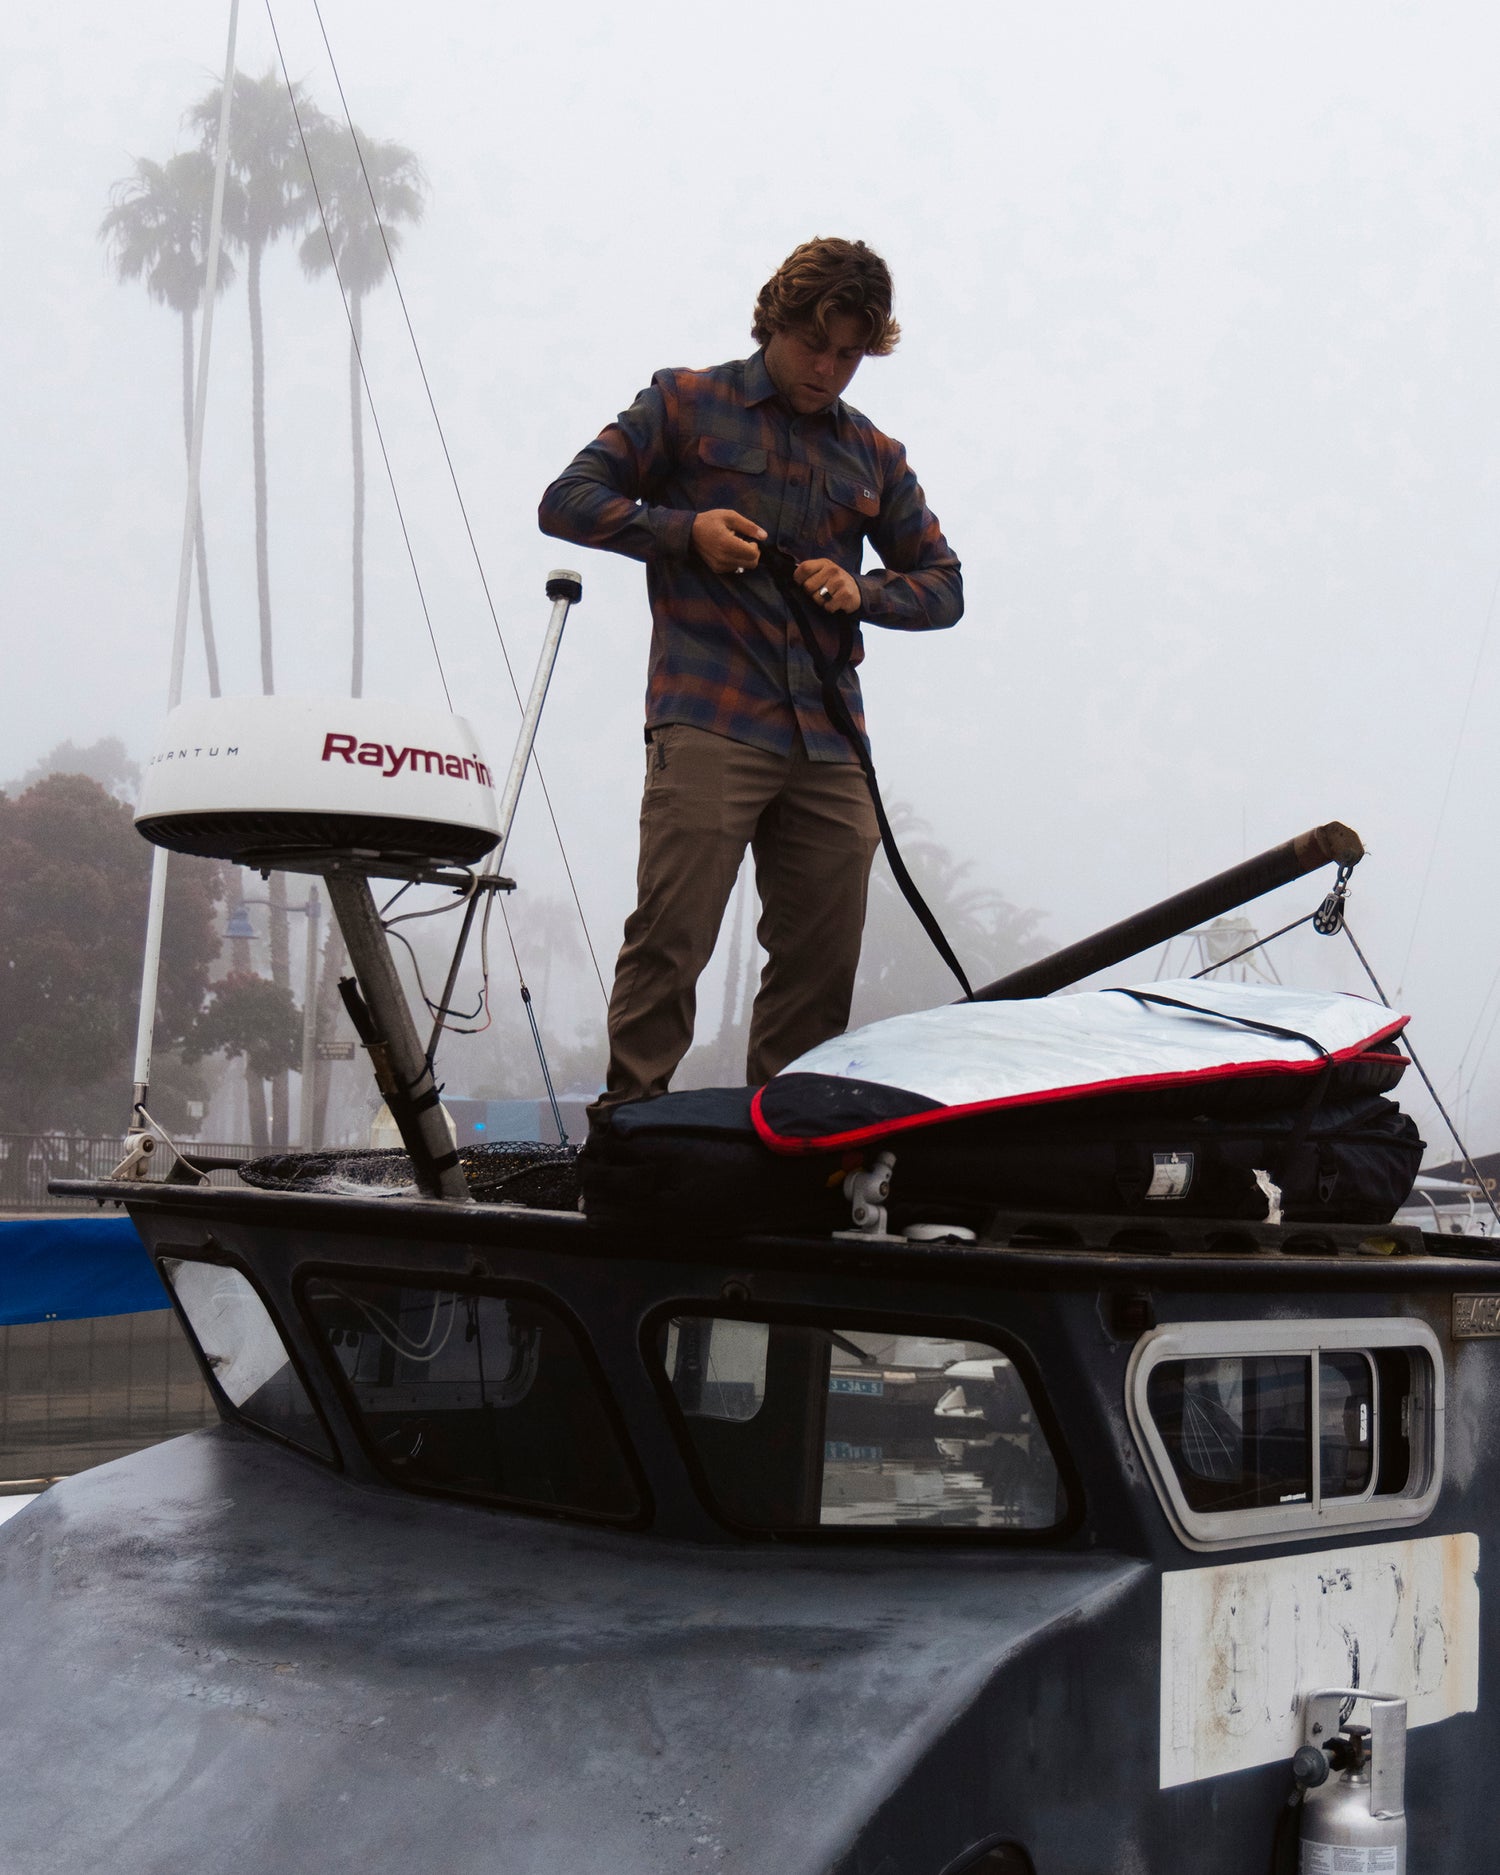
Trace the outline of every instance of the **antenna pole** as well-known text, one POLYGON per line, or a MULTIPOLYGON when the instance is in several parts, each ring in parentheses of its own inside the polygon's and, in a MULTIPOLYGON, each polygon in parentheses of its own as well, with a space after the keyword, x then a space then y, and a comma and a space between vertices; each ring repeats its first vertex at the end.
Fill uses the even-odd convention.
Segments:
POLYGON ((582 600, 581 576, 567 570, 555 570, 547 577, 546 592, 553 605, 504 790, 499 805, 500 839, 483 866, 484 875, 498 873, 503 866, 524 780, 531 761, 537 733, 570 608, 582 600))
MULTIPOLYGON (((239 0, 230 0, 228 34, 218 131, 194 404, 188 479, 181 547, 167 710, 175 709, 182 698, 192 561, 199 510, 204 428, 213 321, 222 238, 223 207, 228 161, 239 0)), ((167 849, 157 846, 153 850, 145 948, 134 1060, 132 1105, 127 1140, 145 1130, 144 1111, 149 1089, 168 865, 167 849)))
MULTIPOLYGON (((555 570, 548 575, 545 593, 554 602, 499 807, 500 839, 482 866, 481 879, 496 875, 504 862, 524 781, 533 753, 535 740, 570 608, 582 600, 582 578, 571 570, 555 570)), ((434 1058, 482 892, 478 888, 470 895, 430 1036, 427 1053, 429 1062, 434 1058)))

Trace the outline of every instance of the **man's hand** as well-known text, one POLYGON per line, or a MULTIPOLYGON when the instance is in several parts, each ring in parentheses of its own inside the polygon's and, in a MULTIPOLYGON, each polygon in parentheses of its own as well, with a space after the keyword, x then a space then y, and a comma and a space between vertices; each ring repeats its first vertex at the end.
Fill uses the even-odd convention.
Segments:
POLYGON ((799 563, 794 574, 799 586, 826 611, 838 613, 858 613, 861 603, 860 590, 854 577, 830 559, 814 559, 799 563))
POLYGON ((692 544, 701 559, 717 574, 740 574, 758 564, 760 550, 756 543, 767 538, 766 531, 734 510, 721 509, 702 512, 695 517, 691 532, 692 544))

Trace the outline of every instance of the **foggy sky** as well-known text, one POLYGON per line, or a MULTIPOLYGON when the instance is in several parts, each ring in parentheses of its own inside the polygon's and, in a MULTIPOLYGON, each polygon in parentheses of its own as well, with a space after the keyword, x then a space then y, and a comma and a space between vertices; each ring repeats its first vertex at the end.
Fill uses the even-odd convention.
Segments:
MULTIPOLYGON (((522 687, 544 626, 546 570, 574 562, 585 576, 540 740, 596 941, 611 959, 632 886, 648 618, 639 566, 544 540, 534 526, 540 488, 660 368, 745 355, 754 292, 793 244, 816 232, 865 237, 891 261, 905 338, 894 358, 864 364, 849 399, 904 442, 966 570, 967 615, 955 632, 910 637, 870 630, 864 689, 883 783, 1061 943, 1323 819, 1347 819, 1372 849, 1356 877, 1353 923, 1447 1092, 1469 1091, 1475 1150, 1500 1145, 1500 1040, 1467 1086, 1495 1004, 1500 894, 1493 870, 1500 406, 1493 251, 1500 194, 1494 89, 1500 17, 1481 5, 806 6, 570 5, 529 9, 323 0, 356 120, 417 150, 433 186, 427 221, 406 239, 402 281, 522 687)), ((225 11, 185 0, 47 7, 11 5, 0 88, 5 272, 1 780, 61 741, 117 733, 141 753, 162 715, 184 489, 176 317, 109 277, 96 232, 113 179, 186 143, 180 113, 216 81, 225 11)), ((266 264, 271 561, 279 688, 339 691, 347 671, 349 479, 345 320, 331 279, 306 284, 287 245, 266 264)), ((455 699, 503 765, 517 716, 392 292, 366 307, 368 366, 455 699)), ((220 303, 207 422, 204 515, 226 690, 257 689, 245 298, 238 288, 220 303)), ((373 437, 368 434, 369 692, 442 700, 373 437)), ((290 66, 326 109, 338 104, 310 5, 275 0, 290 66)), ((1366 989, 1345 946, 1302 934, 1277 954, 1287 979, 1366 989)), ((532 791, 510 857, 525 886, 555 894, 562 878, 532 791)), ((245 5, 239 65, 258 74, 273 56, 264 10, 245 5)), ((1321 880, 1255 907, 1261 929, 1312 908, 1321 880)))

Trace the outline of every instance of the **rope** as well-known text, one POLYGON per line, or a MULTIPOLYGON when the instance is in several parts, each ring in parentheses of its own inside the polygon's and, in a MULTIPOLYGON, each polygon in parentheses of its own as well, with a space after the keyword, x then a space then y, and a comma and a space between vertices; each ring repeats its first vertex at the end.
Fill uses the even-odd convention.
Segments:
MULTIPOLYGON (((326 50, 345 120, 360 166, 415 359, 508 678, 519 709, 524 716, 525 706, 508 652, 499 619, 413 325, 392 250, 383 223, 318 1, 313 0, 313 8, 326 50)), ((532 760, 601 994, 607 1003, 608 994, 538 754, 533 747, 532 760)))
POLYGON ((306 136, 276 25, 271 0, 266 0, 266 10, 320 216, 329 247, 330 258, 349 326, 352 343, 408 557, 447 705, 451 713, 453 704, 399 494, 355 327, 353 315, 338 263, 337 255, 307 144, 306 136))

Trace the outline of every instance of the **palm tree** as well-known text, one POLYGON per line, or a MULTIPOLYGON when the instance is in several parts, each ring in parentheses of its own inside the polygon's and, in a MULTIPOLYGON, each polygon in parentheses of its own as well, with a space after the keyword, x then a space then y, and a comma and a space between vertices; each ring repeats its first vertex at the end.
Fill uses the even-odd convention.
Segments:
MULTIPOLYGON (((121 281, 142 279, 151 298, 177 311, 181 321, 183 426, 186 449, 191 452, 194 398, 194 316, 200 304, 206 280, 208 233, 211 214, 214 164, 202 150, 174 154, 164 165, 138 158, 133 175, 113 185, 111 207, 100 224, 100 236, 108 246, 114 271, 121 281)), ((198 594, 210 695, 221 694, 201 508, 194 516, 198 594)), ((217 291, 221 293, 234 281, 233 263, 221 253, 217 275, 217 291)))
MULTIPOLYGON (((261 280, 264 252, 272 242, 303 227, 314 208, 302 136, 321 120, 299 83, 288 89, 273 66, 262 77, 236 76, 231 119, 229 166, 237 185, 231 218, 226 212, 226 234, 245 252, 252 356, 252 421, 257 587, 263 691, 274 692, 273 640, 270 603, 265 432, 265 356, 261 280)), ((273 982, 290 993, 290 966, 285 874, 275 870, 270 876, 270 958, 273 982)), ((281 1149, 289 1135, 289 1088, 287 1070, 280 1068, 272 1083, 272 1144, 281 1149)), ((216 140, 223 87, 217 87, 189 111, 189 122, 200 132, 206 149, 216 140)))
MULTIPOLYGON (((246 254, 252 361, 252 418, 257 584, 263 692, 275 691, 269 582, 265 418, 265 357, 261 278, 266 246, 303 226, 314 210, 297 114, 307 126, 319 118, 300 84, 292 87, 297 109, 273 67, 261 78, 237 75, 231 117, 229 167, 237 186, 232 202, 226 198, 226 236, 246 254)), ((189 122, 201 132, 206 150, 217 137, 222 91, 218 86, 189 111, 189 122)))
POLYGON ((323 119, 308 139, 325 224, 306 235, 299 249, 299 259, 310 278, 335 268, 347 300, 350 323, 349 386, 353 471, 351 695, 362 695, 364 654, 364 531, 365 497, 360 354, 363 342, 363 301, 390 273, 392 256, 402 243, 401 222, 416 224, 425 210, 426 186, 418 160, 410 149, 396 142, 371 139, 356 129, 323 119))
MULTIPOLYGON (((425 206, 425 184, 415 155, 401 144, 374 140, 326 118, 309 129, 309 148, 322 211, 322 224, 306 236, 298 251, 303 268, 312 279, 335 267, 347 299, 350 323, 349 390, 353 474, 351 696, 362 696, 364 656, 364 547, 365 485, 360 354, 363 342, 363 301, 390 273, 390 256, 400 247, 402 222, 418 222, 425 206)), ((317 1007, 319 1040, 331 1039, 337 1020, 338 1002, 336 982, 345 954, 336 922, 329 931, 323 957, 317 1007)), ((313 1097, 314 1137, 321 1140, 326 1122, 331 1064, 320 1064, 313 1097)))

